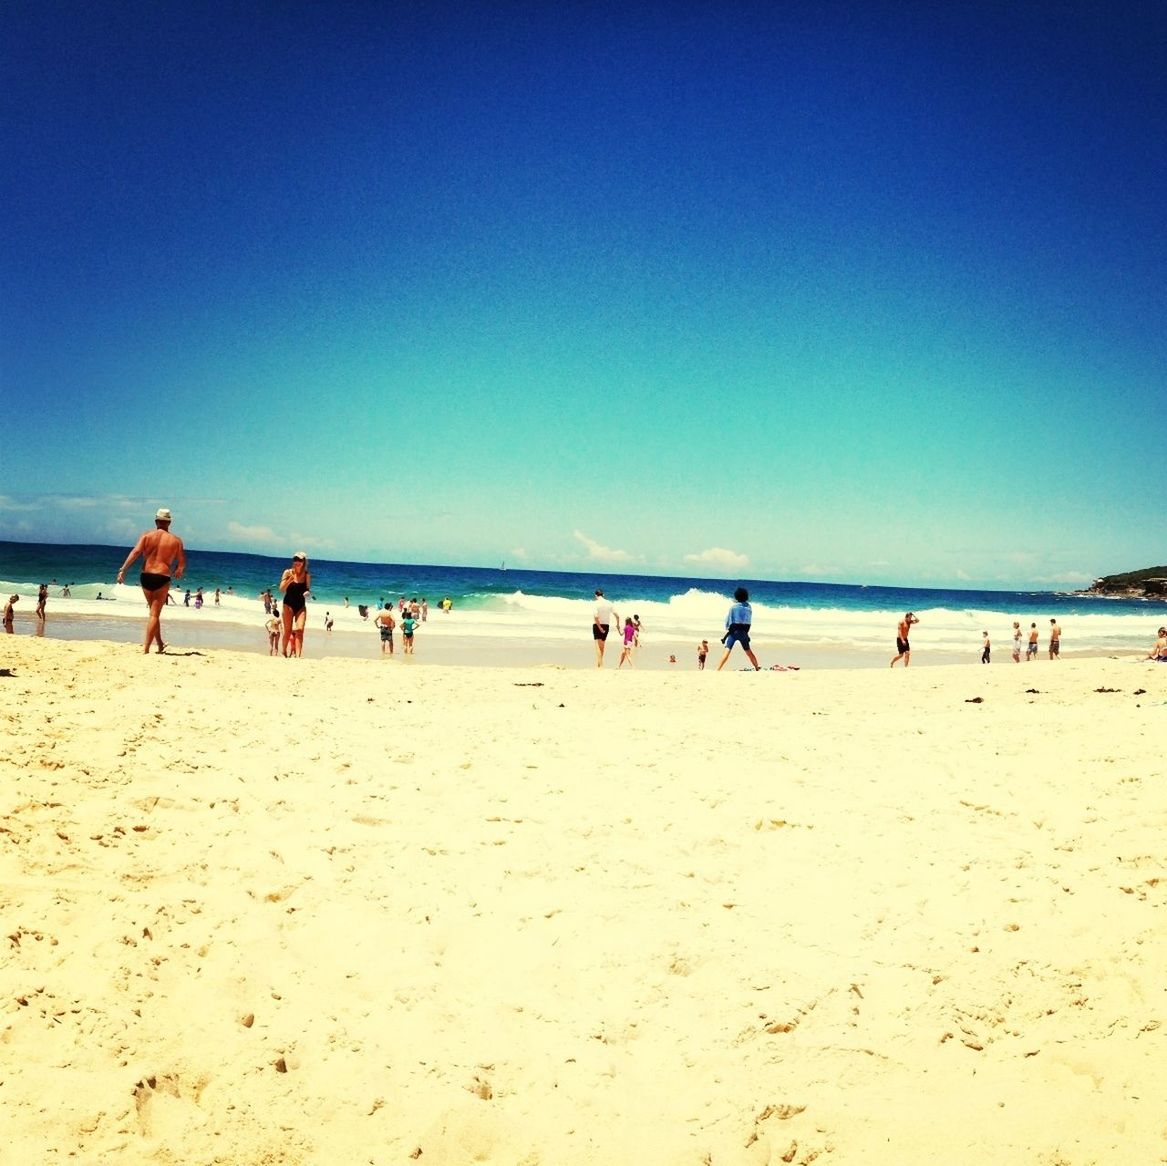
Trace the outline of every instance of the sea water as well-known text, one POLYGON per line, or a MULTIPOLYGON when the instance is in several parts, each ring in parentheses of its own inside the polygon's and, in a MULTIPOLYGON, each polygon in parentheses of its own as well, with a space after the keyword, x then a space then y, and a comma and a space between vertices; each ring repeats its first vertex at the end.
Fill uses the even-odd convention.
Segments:
MULTIPOLYGON (((1051 617, 1063 628, 1063 655, 1116 655, 1146 653, 1167 613, 1162 603, 1043 591, 964 590, 465 567, 312 559, 309 627, 315 636, 328 612, 338 633, 364 631, 357 654, 368 654, 372 617, 381 603, 424 597, 430 609, 424 635, 490 648, 495 659, 511 644, 537 642, 577 653, 582 642, 584 662, 590 658, 590 629, 595 587, 602 587, 620 617, 639 616, 643 643, 691 654, 698 640, 709 639, 715 660, 734 588, 747 586, 753 610, 753 638, 775 660, 851 666, 885 663, 894 652, 896 625, 907 610, 921 621, 912 631, 913 663, 980 658, 982 632, 990 631, 996 661, 1010 659, 1013 620, 1020 621, 1025 641, 1036 623, 1044 658, 1051 617), (446 596, 453 602, 448 616, 437 609, 446 596)), ((123 547, 0 542, 0 592, 19 595, 18 620, 31 620, 39 584, 49 583, 48 620, 95 629, 122 629, 111 638, 137 639, 145 613, 135 565, 123 586, 114 581, 128 550, 123 547)), ((172 586, 164 627, 217 629, 212 643, 255 648, 266 616, 259 595, 269 588, 278 598, 278 582, 290 558, 190 549, 185 578, 172 586), (205 594, 201 610, 193 607, 197 587, 205 594), (189 588, 192 607, 182 603, 189 588)))

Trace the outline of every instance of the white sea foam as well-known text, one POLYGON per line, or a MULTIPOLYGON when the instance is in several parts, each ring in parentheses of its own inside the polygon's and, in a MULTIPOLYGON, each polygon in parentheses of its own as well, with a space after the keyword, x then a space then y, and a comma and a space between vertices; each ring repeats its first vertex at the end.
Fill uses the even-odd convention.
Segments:
MULTIPOLYGON (((501 641, 518 638, 571 641, 589 638, 594 601, 514 592, 484 599, 482 606, 465 603, 446 615, 432 606, 422 631, 428 636, 479 638, 501 641)), ((891 654, 901 610, 861 610, 839 607, 775 606, 753 603, 753 636, 760 645, 785 649, 795 659, 799 649, 891 654)), ((997 659, 1007 659, 1011 648, 1012 620, 1019 619, 1025 641, 1032 623, 1036 623, 1043 655, 1048 643, 1049 619, 1000 610, 936 607, 916 612, 921 622, 911 631, 914 651, 979 655, 983 630, 989 630, 997 659)), ((610 597, 620 619, 637 614, 642 624, 641 644, 716 642, 722 633, 728 604, 726 595, 692 589, 662 601, 618 595, 610 597)), ((1093 612, 1059 616, 1066 653, 1121 654, 1147 651, 1167 613, 1161 605, 1148 604, 1145 612, 1101 605, 1093 612)), ((70 598, 62 598, 58 587, 49 591, 48 618, 75 617, 140 621, 145 614, 142 593, 136 582, 119 585, 88 584, 74 587, 70 598)), ((184 589, 175 587, 171 593, 176 602, 165 609, 164 621, 180 626, 189 623, 218 623, 256 631, 266 619, 262 604, 255 598, 222 593, 218 604, 208 594, 201 609, 182 605, 184 589)), ((327 611, 333 618, 336 631, 371 632, 375 606, 363 619, 357 607, 309 602, 309 628, 322 631, 327 611)), ((18 620, 30 619, 36 604, 36 588, 0 580, 0 593, 19 593, 18 620)))

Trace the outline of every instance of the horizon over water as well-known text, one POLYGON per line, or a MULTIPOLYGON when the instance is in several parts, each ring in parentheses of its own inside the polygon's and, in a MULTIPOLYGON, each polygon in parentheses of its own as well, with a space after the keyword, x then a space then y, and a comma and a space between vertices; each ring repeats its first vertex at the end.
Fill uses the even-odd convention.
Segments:
MULTIPOLYGON (((418 633, 418 655, 445 662, 532 662, 586 666, 594 663, 590 632, 593 591, 600 585, 622 619, 639 614, 643 627, 638 666, 668 667, 668 654, 678 654, 680 667, 691 667, 697 641, 708 638, 715 665, 726 612, 736 586, 748 587, 754 612, 753 637, 762 665, 885 666, 894 652, 895 625, 905 611, 914 611, 922 621, 913 631, 913 663, 979 661, 982 631, 990 630, 996 661, 1010 662, 1012 621, 1019 620, 1025 633, 1036 622, 1044 658, 1051 616, 1063 626, 1063 655, 1145 654, 1167 610, 1152 601, 1104 598, 1064 592, 934 588, 587 572, 359 562, 312 559, 313 590, 305 655, 379 656, 379 642, 371 627, 372 608, 384 601, 427 597, 431 614, 418 633), (451 615, 436 611, 444 595, 454 600, 451 615), (322 632, 326 610, 336 623, 333 635, 322 632), (359 604, 369 607, 369 621, 360 616, 359 604)), ((18 627, 31 623, 38 584, 51 582, 46 635, 139 641, 145 614, 142 593, 132 576, 120 587, 114 581, 128 548, 92 544, 49 544, 0 541, 0 591, 19 594, 18 627), (60 596, 67 583, 72 596, 60 596)), ((274 592, 290 557, 187 549, 187 576, 170 589, 176 603, 163 614, 167 640, 177 645, 266 650, 263 604, 256 597, 267 587, 274 592), (204 588, 205 602, 201 610, 182 605, 186 589, 204 588)), ((619 655, 619 634, 615 628, 607 646, 612 667, 619 655)))

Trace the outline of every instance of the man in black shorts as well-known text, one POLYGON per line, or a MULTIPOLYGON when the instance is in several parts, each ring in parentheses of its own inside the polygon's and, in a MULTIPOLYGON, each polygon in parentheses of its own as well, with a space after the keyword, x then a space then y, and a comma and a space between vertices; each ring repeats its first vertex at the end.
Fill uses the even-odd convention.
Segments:
POLYGON ((920 621, 909 611, 898 624, 896 642, 897 654, 891 661, 892 668, 902 658, 906 668, 910 663, 910 648, 909 635, 910 627, 920 621))
POLYGON ((180 579, 185 571, 186 560, 182 540, 170 532, 172 517, 169 509, 161 508, 156 512, 154 529, 143 533, 125 561, 117 576, 117 582, 121 584, 130 565, 141 555, 144 559, 140 582, 149 610, 146 626, 144 652, 149 653, 152 641, 157 644, 157 652, 162 653, 165 647, 160 631, 161 610, 166 603, 172 578, 171 571, 175 564, 173 579, 180 579))
POLYGON ((618 621, 618 616, 614 611, 610 602, 605 599, 602 589, 597 588, 595 592, 595 608, 593 618, 593 635, 596 651, 596 667, 603 667, 603 662, 605 645, 611 624, 618 621))

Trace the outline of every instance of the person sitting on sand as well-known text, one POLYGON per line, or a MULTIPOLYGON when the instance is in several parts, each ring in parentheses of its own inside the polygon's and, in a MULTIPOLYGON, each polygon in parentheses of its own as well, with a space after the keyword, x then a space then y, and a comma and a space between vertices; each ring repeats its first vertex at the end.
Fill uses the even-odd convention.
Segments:
POLYGON ((760 666, 750 646, 750 631, 752 623, 752 612, 747 589, 738 586, 734 594, 735 603, 730 607, 726 617, 726 634, 721 640, 726 646, 726 650, 718 666, 719 672, 729 659, 734 645, 740 643, 756 672, 760 670, 760 666))
MULTIPOLYGON (((1158 630, 1158 639, 1146 658, 1148 660, 1153 660, 1159 662, 1167 662, 1167 627, 1160 627, 1158 630)), ((6 611, 5 621, 7 626, 8 615, 6 611)))

